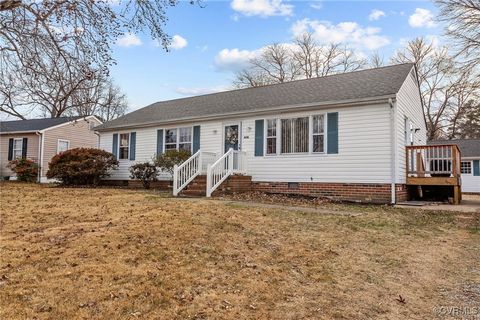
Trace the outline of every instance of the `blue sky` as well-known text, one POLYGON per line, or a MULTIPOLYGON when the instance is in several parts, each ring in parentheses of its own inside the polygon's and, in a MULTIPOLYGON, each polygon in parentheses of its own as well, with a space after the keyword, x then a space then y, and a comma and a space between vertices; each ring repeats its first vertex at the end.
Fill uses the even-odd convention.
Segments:
POLYGON ((145 34, 128 35, 120 39, 114 47, 114 56, 118 63, 112 70, 112 75, 115 81, 127 95, 130 105, 130 111, 143 107, 153 102, 228 89, 231 85, 235 72, 263 47, 274 42, 287 43, 306 30, 311 31, 318 42, 327 43, 334 41, 346 43, 357 53, 365 55, 377 51, 387 59, 409 39, 421 36, 436 38, 442 34, 442 27, 434 20, 438 9, 429 1, 317 1, 253 0, 231 0, 229 1, 205 1, 202 7, 184 2, 168 10, 169 21, 166 26, 166 30, 174 39, 170 52, 166 52, 145 34))

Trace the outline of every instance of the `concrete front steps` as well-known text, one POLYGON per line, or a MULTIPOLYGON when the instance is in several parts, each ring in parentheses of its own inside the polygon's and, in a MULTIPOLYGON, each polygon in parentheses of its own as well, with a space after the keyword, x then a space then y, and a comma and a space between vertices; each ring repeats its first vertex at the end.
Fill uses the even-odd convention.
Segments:
MULTIPOLYGON (((252 176, 236 175, 231 175, 213 192, 212 196, 250 191, 252 187, 252 176)), ((179 193, 181 196, 192 197, 202 197, 206 196, 206 175, 199 175, 179 193)))

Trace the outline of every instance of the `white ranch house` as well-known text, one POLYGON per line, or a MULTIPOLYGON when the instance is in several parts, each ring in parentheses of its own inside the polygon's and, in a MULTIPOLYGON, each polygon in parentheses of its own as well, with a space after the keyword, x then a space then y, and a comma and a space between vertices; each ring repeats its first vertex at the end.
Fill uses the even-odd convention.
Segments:
MULTIPOLYGON (((130 184, 129 167, 136 162, 150 161, 155 155, 170 149, 185 149, 191 151, 192 157, 176 169, 173 188, 175 194, 197 191, 209 196, 223 185, 223 190, 234 190, 239 186, 267 192, 304 194, 329 197, 336 199, 371 202, 394 203, 407 200, 407 171, 406 146, 426 145, 426 127, 414 64, 397 65, 286 83, 230 91, 155 103, 97 127, 100 137, 100 147, 115 154, 120 162, 119 169, 113 172, 109 179, 113 182, 130 184)), ((409 177, 418 179, 431 176, 427 169, 425 175, 411 163, 409 177)), ((159 178, 166 187, 171 177, 163 174, 159 178)), ((431 159, 424 159, 423 169, 431 159)))

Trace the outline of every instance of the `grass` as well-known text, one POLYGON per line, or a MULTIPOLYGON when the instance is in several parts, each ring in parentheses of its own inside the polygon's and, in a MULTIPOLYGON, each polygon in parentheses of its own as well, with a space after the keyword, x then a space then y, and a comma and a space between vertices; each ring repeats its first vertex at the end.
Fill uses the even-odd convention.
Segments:
POLYGON ((172 199, 152 192, 112 189, 74 189, 4 182, 1 187, 0 254, 0 319, 151 319, 373 319, 429 319, 438 317, 434 310, 436 306, 473 306, 480 301, 480 240, 478 215, 420 211, 382 207, 343 206, 342 210, 363 211, 362 215, 352 216, 319 214, 258 207, 244 207, 220 201, 172 199))

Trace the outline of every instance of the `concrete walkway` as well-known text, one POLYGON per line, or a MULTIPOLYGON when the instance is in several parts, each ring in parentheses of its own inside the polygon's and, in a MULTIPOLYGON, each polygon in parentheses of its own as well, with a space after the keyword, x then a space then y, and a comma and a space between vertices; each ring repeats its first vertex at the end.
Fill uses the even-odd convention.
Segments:
POLYGON ((405 208, 412 208, 426 210, 449 211, 455 212, 476 213, 480 213, 480 195, 462 195, 462 201, 460 205, 453 205, 449 204, 437 203, 428 204, 421 206, 397 205, 394 207, 405 208))

